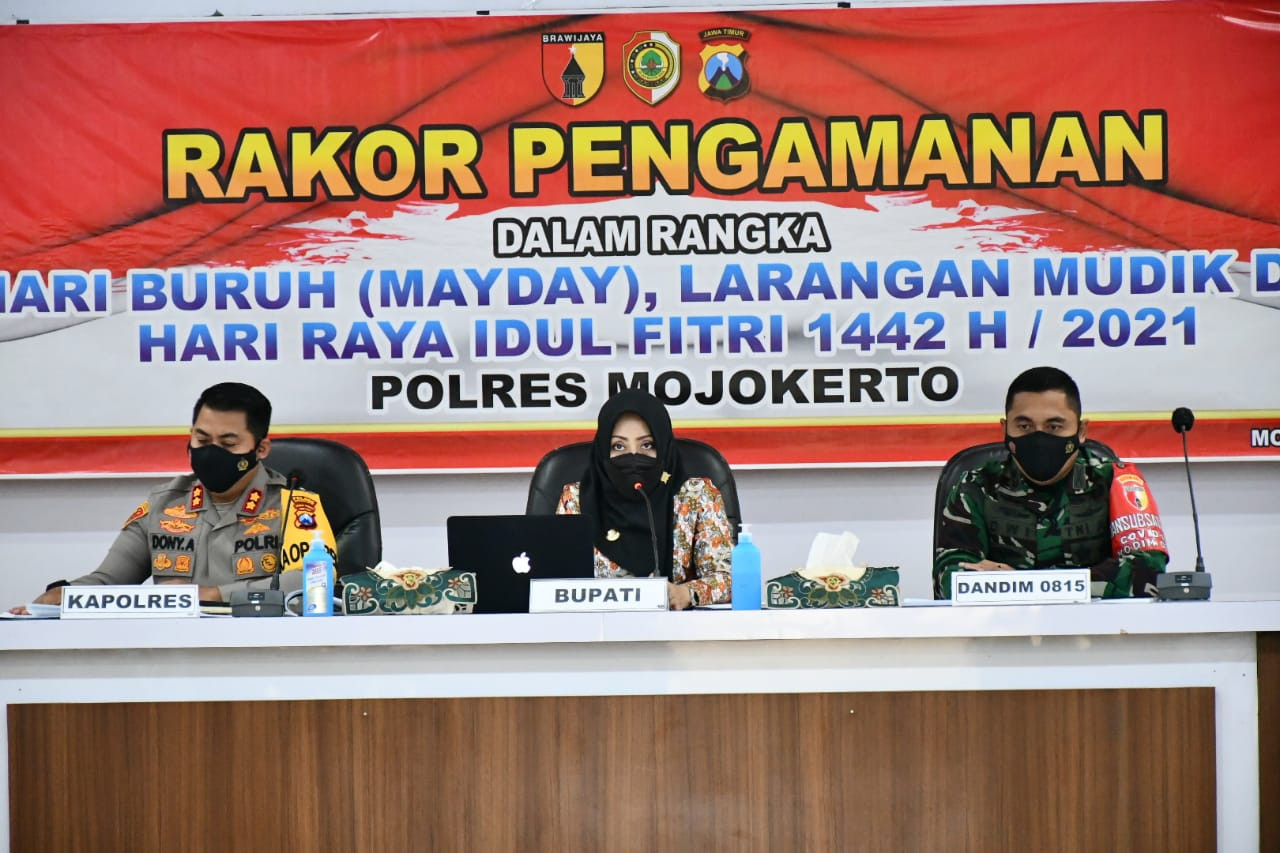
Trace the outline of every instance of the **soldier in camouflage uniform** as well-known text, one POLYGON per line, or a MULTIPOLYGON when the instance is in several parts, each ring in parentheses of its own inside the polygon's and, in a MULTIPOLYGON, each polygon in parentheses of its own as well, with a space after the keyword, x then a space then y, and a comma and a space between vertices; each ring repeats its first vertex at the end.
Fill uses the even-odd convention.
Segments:
POLYGON ((1046 367, 1025 371, 1010 387, 1003 421, 1011 454, 968 472, 953 489, 942 511, 933 571, 935 598, 950 598, 952 575, 959 570, 997 570, 1087 566, 1105 598, 1154 595, 1156 575, 1163 572, 1168 558, 1163 551, 1138 551, 1115 558, 1111 546, 1109 493, 1118 463, 1092 456, 1082 447, 1087 421, 1080 419, 1079 392, 1073 380, 1062 371, 1046 367))

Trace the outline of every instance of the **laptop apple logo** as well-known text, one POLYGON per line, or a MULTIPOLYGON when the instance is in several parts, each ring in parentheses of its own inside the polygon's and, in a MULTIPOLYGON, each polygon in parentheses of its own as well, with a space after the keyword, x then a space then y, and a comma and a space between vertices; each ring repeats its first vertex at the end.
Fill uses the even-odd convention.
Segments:
POLYGON ((528 574, 531 570, 531 561, 526 552, 521 552, 520 554, 512 558, 511 565, 513 570, 517 573, 522 574, 528 574))

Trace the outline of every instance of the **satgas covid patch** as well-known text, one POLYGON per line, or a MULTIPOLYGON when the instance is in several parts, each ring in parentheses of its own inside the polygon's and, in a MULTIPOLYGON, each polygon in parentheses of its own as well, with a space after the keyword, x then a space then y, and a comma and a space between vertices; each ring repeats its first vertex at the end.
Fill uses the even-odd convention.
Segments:
POLYGON ((1113 556, 1119 556, 1140 551, 1159 551, 1167 554, 1167 545, 1155 500, 1144 478, 1134 464, 1117 464, 1109 495, 1110 511, 1110 527, 1113 556))

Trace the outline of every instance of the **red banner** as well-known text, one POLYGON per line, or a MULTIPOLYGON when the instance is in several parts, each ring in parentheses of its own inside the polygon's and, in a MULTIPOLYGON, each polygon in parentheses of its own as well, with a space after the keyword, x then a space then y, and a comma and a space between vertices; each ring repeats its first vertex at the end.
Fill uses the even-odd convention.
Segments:
POLYGON ((1156 413, 1186 404, 1199 414, 1192 454, 1218 458, 1280 457, 1280 384, 1261 381, 1280 341, 1280 185, 1270 141, 1280 127, 1280 5, 1160 2, 857 9, 30 26, 0 28, 0 124, 6 128, 0 202, 0 475, 155 471, 183 467, 174 439, 200 388, 230 378, 258 384, 292 432, 332 435, 361 449, 376 469, 525 468, 550 446, 577 439, 612 390, 641 384, 666 400, 681 431, 717 443, 737 465, 908 464, 942 460, 964 444, 991 439, 1007 382, 1025 367, 1054 363, 1078 379, 1098 437, 1134 459, 1179 456, 1179 438, 1156 413))
MULTIPOLYGON (((994 421, 984 423, 870 424, 732 428, 682 427, 679 434, 713 444, 736 466, 901 465, 905 457, 918 464, 940 463, 965 446, 1000 440, 1000 426, 994 421)), ((303 431, 286 426, 278 435, 311 435, 340 441, 358 450, 373 470, 471 470, 532 468, 548 450, 570 443, 590 440, 592 430, 564 428, 534 430, 478 430, 406 433, 335 431, 303 431)), ((186 434, 175 431, 164 435, 35 437, 6 439, 13 452, 3 467, 6 474, 28 476, 64 472, 169 473, 187 470, 186 434)), ((1198 418, 1188 444, 1197 457, 1222 459, 1275 458, 1280 448, 1280 416, 1265 420, 1229 418, 1198 418)), ((1163 420, 1092 421, 1088 432, 1127 459, 1170 459, 1182 457, 1181 439, 1163 420), (1149 437, 1169 433, 1156 443, 1149 437)))

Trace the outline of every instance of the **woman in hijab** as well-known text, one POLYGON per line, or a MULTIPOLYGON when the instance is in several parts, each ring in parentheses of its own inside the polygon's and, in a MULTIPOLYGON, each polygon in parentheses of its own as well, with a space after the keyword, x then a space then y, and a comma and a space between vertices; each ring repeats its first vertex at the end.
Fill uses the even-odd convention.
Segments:
POLYGON ((670 608, 679 609, 729 601, 731 593, 730 560, 732 544, 731 533, 721 494, 709 479, 685 475, 666 409, 658 399, 643 391, 629 388, 610 398, 600 410, 590 460, 580 482, 565 485, 556 511, 560 514, 583 514, 593 519, 595 534, 595 574, 600 577, 616 577, 660 575, 669 579, 670 608), (656 555, 650 525, 659 546, 656 555))

